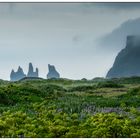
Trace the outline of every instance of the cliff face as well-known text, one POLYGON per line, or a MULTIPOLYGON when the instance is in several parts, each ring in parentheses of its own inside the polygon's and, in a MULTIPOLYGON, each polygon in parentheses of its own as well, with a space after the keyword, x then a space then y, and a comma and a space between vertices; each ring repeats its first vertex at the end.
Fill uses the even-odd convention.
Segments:
POLYGON ((48 79, 55 78, 60 78, 60 74, 58 73, 53 65, 48 64, 49 73, 48 71, 47 77, 48 79))
POLYGON ((112 68, 109 70, 106 76, 108 78, 112 78, 127 77, 136 76, 140 76, 140 36, 128 36, 127 39, 126 46, 123 50, 122 49, 119 53, 116 58, 112 68))

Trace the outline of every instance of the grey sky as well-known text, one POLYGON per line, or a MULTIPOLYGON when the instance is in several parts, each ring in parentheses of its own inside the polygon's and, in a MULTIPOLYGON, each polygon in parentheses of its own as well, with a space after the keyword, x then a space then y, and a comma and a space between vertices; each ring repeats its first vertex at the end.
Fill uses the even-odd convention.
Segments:
POLYGON ((106 34, 110 32, 129 19, 134 19, 140 17, 140 4, 138 3, 122 4, 124 3, 90 3, 0 3, 0 79, 9 79, 9 75, 12 68, 16 70, 19 64, 23 68, 25 73, 27 73, 28 65, 29 62, 32 62, 34 66, 39 68, 39 72, 40 76, 45 78, 48 71, 47 64, 53 64, 60 73, 62 77, 76 79, 86 78, 91 79, 98 76, 105 76, 108 70, 112 65, 115 58, 118 52, 117 51, 111 52, 105 51, 98 48, 101 48, 97 45, 96 41, 106 34))

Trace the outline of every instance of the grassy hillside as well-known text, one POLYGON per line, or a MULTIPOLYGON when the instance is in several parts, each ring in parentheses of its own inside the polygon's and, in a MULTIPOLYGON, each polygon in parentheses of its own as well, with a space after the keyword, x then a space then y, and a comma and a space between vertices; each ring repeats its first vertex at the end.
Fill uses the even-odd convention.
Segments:
POLYGON ((24 79, 20 81, 16 82, 0 81, 0 137, 69 137, 114 137, 140 137, 140 111, 140 77, 132 77, 133 78, 110 79, 112 80, 106 79, 98 78, 91 80, 75 80, 61 79, 57 80, 53 79, 48 80, 38 79, 24 79))

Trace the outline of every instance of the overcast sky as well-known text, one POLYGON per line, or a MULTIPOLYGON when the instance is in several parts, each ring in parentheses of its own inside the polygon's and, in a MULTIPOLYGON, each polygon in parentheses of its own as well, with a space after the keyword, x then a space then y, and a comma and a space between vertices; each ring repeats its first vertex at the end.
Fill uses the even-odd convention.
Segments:
POLYGON ((10 80, 9 76, 12 69, 16 71, 19 64, 23 69, 25 73, 27 73, 28 67, 28 63, 32 62, 34 67, 39 67, 39 76, 45 78, 48 71, 48 64, 54 64, 61 77, 75 79, 79 79, 84 78, 91 79, 95 77, 104 77, 112 65, 116 56, 119 51, 110 51, 103 48, 101 49, 97 44, 101 37, 111 32, 118 27, 124 22, 130 19, 135 19, 140 17, 140 3, 0 3, 0 79, 5 79, 10 80))

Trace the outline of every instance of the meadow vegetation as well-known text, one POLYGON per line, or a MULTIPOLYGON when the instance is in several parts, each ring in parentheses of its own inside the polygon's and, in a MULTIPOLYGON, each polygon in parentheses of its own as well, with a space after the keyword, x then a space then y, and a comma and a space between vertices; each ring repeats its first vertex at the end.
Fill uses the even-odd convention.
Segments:
POLYGON ((98 78, 91 80, 81 79, 83 80, 54 79, 44 80, 40 79, 36 80, 21 80, 17 82, 11 82, 0 80, 0 137, 8 138, 15 137, 20 138, 18 137, 57 138, 61 137, 66 138, 88 138, 92 137, 101 138, 128 138, 132 137, 133 138, 140 137, 140 77, 131 77, 133 78, 109 79, 104 79, 98 78))

